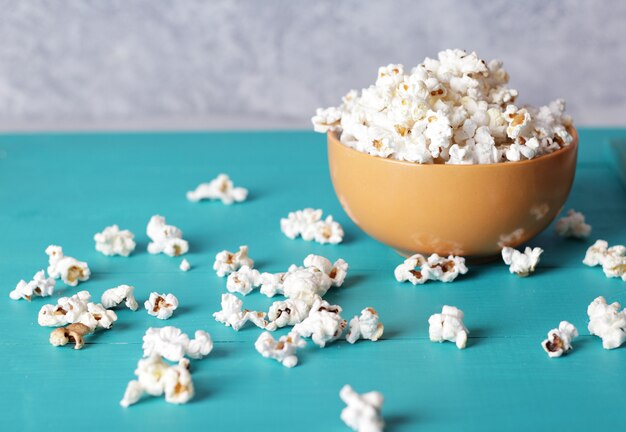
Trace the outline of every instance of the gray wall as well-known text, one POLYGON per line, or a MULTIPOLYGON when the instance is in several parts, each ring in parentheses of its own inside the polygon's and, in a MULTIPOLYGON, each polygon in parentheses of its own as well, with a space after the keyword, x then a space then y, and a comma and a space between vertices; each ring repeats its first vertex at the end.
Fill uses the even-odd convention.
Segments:
POLYGON ((520 90, 520 101, 539 104, 561 96, 568 101, 568 109, 578 124, 626 125, 626 2, 622 1, 409 1, 340 1, 284 0, 245 1, 155 0, 150 1, 112 0, 38 1, 0 0, 0 130, 79 128, 83 129, 188 128, 310 128, 309 120, 316 107, 335 104, 348 89, 364 87, 374 80, 378 65, 397 62, 412 66, 441 49, 455 47, 477 51, 483 58, 501 58, 513 77, 512 84, 520 90))

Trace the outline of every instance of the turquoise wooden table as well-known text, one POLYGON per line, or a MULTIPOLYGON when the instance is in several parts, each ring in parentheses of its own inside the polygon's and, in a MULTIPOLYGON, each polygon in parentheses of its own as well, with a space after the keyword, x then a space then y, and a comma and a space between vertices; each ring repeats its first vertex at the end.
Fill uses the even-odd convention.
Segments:
MULTIPOLYGON (((4 293, 0 303, 0 431, 85 430, 343 431, 339 390, 347 382, 360 392, 379 390, 385 394, 384 417, 390 431, 625 430, 623 411, 626 404, 626 347, 607 352, 587 330, 586 306, 598 295, 626 304, 626 284, 580 263, 587 248, 596 238, 626 244, 626 194, 612 159, 609 141, 626 135, 626 130, 582 129, 578 171, 567 206, 584 212, 594 231, 588 242, 559 239, 550 227, 530 244, 546 249, 537 273, 526 279, 511 276, 504 264, 472 265, 467 275, 450 284, 432 282, 422 286, 395 283, 392 270, 402 260, 395 252, 367 237, 348 219, 333 194, 327 167, 324 136, 307 132, 245 133, 141 133, 0 135, 0 284, 4 293), (214 321, 211 314, 218 310, 225 283, 211 268, 215 253, 247 244, 261 271, 281 271, 312 253, 348 260, 351 271, 343 288, 330 290, 326 299, 342 306, 348 319, 367 306, 377 308, 386 328, 383 341, 362 341, 352 346, 341 340, 321 350, 309 341, 294 370, 259 355, 253 345, 261 330, 249 326, 237 332, 214 321), (142 352, 142 337, 147 327, 173 325, 190 334, 201 328, 211 333, 216 344, 211 356, 191 362, 197 397, 186 406, 169 405, 161 398, 148 398, 125 410, 118 405, 142 352), (145 300, 151 291, 175 293, 182 305, 169 321, 160 321, 144 311, 121 310, 114 328, 91 337, 83 351, 48 344, 49 329, 37 325, 37 311, 44 304, 86 288, 97 300, 105 289, 121 284, 135 285, 138 300, 145 300), (27 279, 48 264, 44 249, 50 244, 62 245, 66 253, 88 262, 94 276, 76 289, 58 283, 54 297, 28 301, 10 301, 8 294, 20 279, 27 279), (345 243, 333 246, 288 239, 279 230, 279 219, 295 209, 317 207, 334 216, 346 229, 345 243), (181 259, 147 254, 146 224, 153 214, 160 214, 182 229, 190 245, 191 272, 183 273, 178 268, 181 259), (467 350, 458 350, 453 343, 436 344, 428 340, 428 318, 446 303, 464 309, 470 334, 467 350), (228 173, 237 184, 250 189, 249 201, 229 207, 217 202, 190 203, 184 193, 221 172, 228 173), (139 245, 131 258, 105 257, 94 250, 93 234, 114 223, 134 232, 139 245), (570 320, 581 332, 569 356, 550 360, 539 344, 561 320, 570 320)), ((244 298, 244 308, 267 310, 273 300, 256 292, 244 298)))

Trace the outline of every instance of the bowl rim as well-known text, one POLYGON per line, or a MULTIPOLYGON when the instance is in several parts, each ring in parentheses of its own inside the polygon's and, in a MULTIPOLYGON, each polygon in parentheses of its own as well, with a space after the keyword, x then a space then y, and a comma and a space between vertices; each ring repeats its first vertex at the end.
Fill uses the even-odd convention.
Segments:
POLYGON ((344 144, 340 141, 335 131, 328 131, 327 134, 328 143, 332 142, 336 145, 340 145, 349 151, 381 161, 381 163, 385 163, 410 167, 421 167, 415 169, 446 169, 441 167, 468 169, 496 169, 503 166, 520 166, 534 164, 551 159, 557 158, 563 154, 577 150, 578 144, 579 136, 576 128, 572 125, 567 127, 568 130, 573 137, 573 141, 568 145, 561 148, 551 153, 527 160, 511 162, 512 161, 489 164, 423 164, 371 155, 367 153, 359 151, 344 144))

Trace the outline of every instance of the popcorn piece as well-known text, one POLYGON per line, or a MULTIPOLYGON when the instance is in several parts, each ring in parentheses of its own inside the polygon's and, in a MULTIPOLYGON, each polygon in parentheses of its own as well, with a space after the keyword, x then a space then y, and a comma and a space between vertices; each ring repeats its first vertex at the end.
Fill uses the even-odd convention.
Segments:
POLYGON ((605 274, 608 278, 620 278, 626 282, 626 256, 617 256, 609 255, 604 259, 603 266, 603 270, 605 274))
POLYGON ((312 119, 313 126, 315 131, 318 132, 325 133, 329 131, 333 131, 339 129, 340 125, 341 115, 342 115, 340 110, 331 106, 330 108, 324 109, 319 108, 316 110, 316 114, 312 119))
POLYGON ((147 358, 141 359, 138 362, 135 374, 138 378, 138 381, 144 392, 152 396, 161 396, 164 392, 162 379, 170 365, 163 361, 162 357, 158 355, 152 355, 147 358))
POLYGON ((188 368, 189 364, 187 359, 182 359, 178 365, 169 367, 163 376, 164 392, 166 402, 177 404, 183 404, 192 399, 195 393, 192 379, 188 368))
POLYGON ((585 215, 572 209, 568 211, 567 215, 556 221, 555 230, 558 236, 565 237, 571 237, 581 239, 587 238, 591 232, 591 226, 585 223, 585 215))
POLYGON ((81 291, 70 297, 60 297, 56 305, 48 304, 41 307, 38 317, 38 322, 40 326, 48 326, 55 327, 68 325, 79 321, 81 316, 88 311, 88 303, 91 297, 88 291, 81 291))
POLYGON ((257 326, 264 329, 267 325, 267 321, 265 319, 265 313, 243 309, 243 302, 232 294, 227 293, 222 295, 221 300, 221 310, 213 314, 215 320, 226 325, 231 327, 237 331, 247 322, 250 321, 257 326))
POLYGON ((357 394, 350 385, 345 385, 340 392, 340 396, 347 406, 342 411, 340 416, 344 423, 354 431, 365 432, 381 432, 384 428, 384 422, 381 415, 381 411, 384 400, 383 395, 378 392, 370 392, 362 394, 357 394))
POLYGON ((172 294, 159 294, 155 292, 152 292, 148 300, 144 304, 145 309, 147 310, 149 314, 163 320, 168 319, 172 316, 174 310, 178 309, 178 299, 172 294))
POLYGON ((394 276, 398 282, 410 281, 413 285, 426 283, 429 280, 438 280, 444 282, 451 282, 455 280, 459 274, 465 274, 469 271, 465 264, 465 258, 451 255, 447 258, 441 257, 437 254, 433 254, 427 258, 420 254, 415 254, 407 259, 394 270, 394 276))
POLYGON ((277 294, 283 294, 283 288, 284 278, 288 274, 284 272, 282 273, 262 273, 260 276, 261 283, 260 290, 261 293, 269 297, 273 297, 277 294))
POLYGON ((248 246, 240 246, 238 252, 234 253, 224 250, 217 254, 215 260, 213 267, 219 277, 223 277, 239 269, 245 265, 251 268, 254 266, 254 261, 248 257, 248 246))
POLYGON ((66 285, 73 286, 77 286, 79 282, 88 280, 90 276, 90 270, 86 262, 81 262, 72 257, 65 256, 61 247, 52 245, 46 249, 46 253, 49 257, 49 265, 47 269, 49 276, 55 279, 61 278, 66 285))
POLYGON ((199 359, 209 355, 213 348, 213 342, 210 334, 206 332, 198 329, 195 333, 195 338, 190 340, 187 346, 185 351, 187 356, 194 359, 199 359))
POLYGON ((444 305, 440 314, 433 314, 429 319, 429 336, 431 341, 436 342, 441 342, 446 341, 455 342, 458 349, 465 349, 469 332, 463 323, 464 313, 456 307, 444 305))
POLYGON ((178 328, 170 326, 159 328, 148 328, 143 338, 143 345, 144 357, 158 356, 163 357, 171 361, 180 361, 185 355, 191 358, 198 359, 205 357, 213 350, 213 342, 211 336, 206 332, 201 330, 195 331, 195 338, 191 339, 178 328))
POLYGON ((110 329, 117 319, 117 315, 114 311, 106 309, 100 304, 96 304, 91 302, 87 304, 87 312, 82 314, 79 318, 78 322, 83 323, 93 330, 97 328, 110 329))
POLYGON ((198 185, 194 191, 187 192, 187 198, 189 201, 196 202, 207 199, 212 200, 221 200, 223 204, 230 205, 236 202, 242 202, 246 200, 248 194, 248 190, 244 188, 234 186, 228 175, 224 174, 220 174, 208 183, 202 183, 198 185))
POLYGON ((350 343, 353 344, 359 339, 368 339, 372 341, 377 341, 382 335, 384 331, 384 325, 379 321, 379 317, 376 311, 373 308, 369 307, 362 310, 360 316, 355 316, 349 323, 349 331, 345 339, 350 343))
POLYGON ((130 255, 134 250, 136 246, 133 233, 127 230, 120 230, 118 225, 107 226, 101 233, 94 234, 94 239, 96 243, 96 250, 108 256, 119 255, 126 257, 130 255))
POLYGON ((256 270, 244 264, 240 269, 228 275, 226 286, 228 291, 232 293, 236 292, 245 295, 249 294, 252 290, 252 289, 260 286, 262 282, 260 273, 256 270))
POLYGON ((320 221, 314 224, 314 239, 317 243, 324 244, 328 243, 333 244, 337 244, 342 242, 344 234, 343 228, 341 226, 338 222, 334 221, 332 216, 328 216, 322 221, 320 221))
POLYGON ((573 349, 571 343, 574 338, 578 336, 578 332, 575 326, 566 321, 561 321, 559 325, 558 329, 553 329, 548 332, 547 339, 542 342, 542 346, 550 358, 559 357, 573 349))
POLYGON ((612 349, 617 348, 623 344, 626 340, 626 310, 620 310, 621 306, 618 302, 607 304, 606 299, 602 296, 598 296, 588 307, 587 312, 589 319, 588 329, 591 334, 601 337, 604 349, 612 349))
POLYGON ((133 311, 137 310, 139 306, 133 294, 134 288, 133 286, 125 285, 120 285, 120 286, 106 290, 102 295, 101 300, 102 305, 107 309, 115 307, 124 302, 126 307, 133 311))
POLYGON ((296 350, 306 345, 305 341, 301 339, 299 334, 293 331, 288 334, 289 335, 281 336, 277 342, 269 332, 263 332, 259 337, 255 343, 256 350, 265 358, 272 358, 283 364, 286 367, 290 368, 296 366, 298 362, 298 359, 296 355, 296 350))
POLYGON ((283 301, 275 301, 270 307, 268 314, 269 323, 267 327, 268 330, 273 330, 287 326, 293 326, 303 321, 308 315, 312 306, 303 300, 289 298, 283 301))
POLYGON ((339 223, 335 221, 332 216, 328 216, 322 221, 322 210, 318 209, 316 210, 309 208, 305 209, 289 213, 287 218, 283 218, 280 223, 282 232, 289 238, 294 239, 300 236, 306 241, 314 240, 319 243, 323 244, 327 243, 336 244, 341 243, 343 239, 344 233, 343 229, 339 223))
POLYGON ((191 266, 187 259, 183 259, 181 262, 180 267, 179 265, 180 270, 186 272, 190 270, 191 266))
POLYGON ((52 277, 46 278, 44 270, 41 270, 34 275, 32 280, 29 282, 22 280, 17 284, 15 289, 9 293, 9 297, 14 300, 24 299, 31 302, 32 297, 38 296, 45 297, 53 294, 56 281, 52 277))
POLYGON ((342 308, 336 305, 332 305, 318 297, 314 302, 307 318, 294 326, 293 331, 304 337, 312 337, 313 342, 322 348, 328 343, 333 341, 340 337, 348 323, 340 315, 342 308))
POLYGON ((283 292, 285 296, 291 299, 296 299, 304 301, 307 305, 312 305, 317 297, 322 297, 328 290, 331 286, 332 282, 327 274, 318 270, 316 271, 306 268, 300 268, 288 273, 283 283, 283 292))
POLYGON ((120 401, 120 405, 125 408, 138 402, 141 398, 144 392, 143 388, 139 382, 135 380, 131 380, 128 384, 124 395, 122 400, 120 401))
POLYGON ((510 247, 504 247, 501 253, 505 264, 509 265, 509 271, 522 277, 526 277, 535 271, 535 267, 539 263, 540 257, 544 250, 536 246, 535 248, 526 247, 523 253, 510 247))
POLYGON ((618 258, 626 256, 626 246, 618 245, 611 247, 609 247, 607 242, 603 240, 597 240, 587 251, 583 263, 588 266, 604 265, 605 260, 609 257, 616 257, 618 258))
POLYGON ((74 323, 64 327, 60 327, 55 329, 51 332, 49 340, 53 346, 63 346, 69 343, 75 343, 74 349, 78 350, 83 348, 84 344, 83 336, 92 332, 90 328, 84 324, 80 323, 74 323))
POLYGON ((155 254, 163 253, 169 256, 179 256, 188 252, 188 242, 182 238, 183 234, 180 229, 172 225, 167 225, 164 217, 157 215, 153 215, 148 224, 146 232, 151 241, 148 245, 148 253, 155 254))

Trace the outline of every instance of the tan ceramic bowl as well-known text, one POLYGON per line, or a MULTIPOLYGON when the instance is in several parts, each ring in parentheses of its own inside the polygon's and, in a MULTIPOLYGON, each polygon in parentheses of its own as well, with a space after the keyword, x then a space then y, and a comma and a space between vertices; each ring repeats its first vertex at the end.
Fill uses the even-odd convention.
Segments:
POLYGON ((573 129, 574 141, 570 145, 553 153, 528 161, 481 165, 456 165, 434 164, 423 165, 371 156, 343 145, 332 132, 328 134, 328 154, 331 177, 339 201, 351 219, 370 236, 406 255, 416 253, 445 255, 450 254, 473 257, 488 257, 499 253, 503 246, 515 247, 531 239, 547 227, 561 210, 569 193, 574 178, 578 143, 578 133, 573 129))

